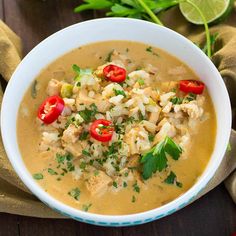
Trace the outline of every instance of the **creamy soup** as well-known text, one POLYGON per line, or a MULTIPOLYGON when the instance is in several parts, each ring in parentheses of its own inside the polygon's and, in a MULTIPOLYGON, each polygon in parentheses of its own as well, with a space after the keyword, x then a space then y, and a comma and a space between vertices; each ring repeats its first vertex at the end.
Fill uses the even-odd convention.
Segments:
POLYGON ((86 45, 78 48, 66 54, 48 66, 40 73, 26 93, 20 106, 17 124, 17 131, 19 147, 25 164, 35 180, 47 193, 62 202, 77 209, 102 214, 119 215, 136 213, 146 211, 166 204, 184 193, 194 185, 203 172, 210 158, 214 148, 216 131, 216 120, 214 108, 206 87, 188 66, 179 60, 160 49, 139 43, 122 41, 110 41, 86 45))

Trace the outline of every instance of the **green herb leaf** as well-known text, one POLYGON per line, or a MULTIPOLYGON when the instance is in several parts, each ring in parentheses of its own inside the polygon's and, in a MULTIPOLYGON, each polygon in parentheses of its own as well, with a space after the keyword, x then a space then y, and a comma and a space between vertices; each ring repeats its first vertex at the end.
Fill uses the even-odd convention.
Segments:
POLYGON ((137 183, 136 181, 134 185, 133 183, 133 190, 138 193, 140 193, 140 188, 137 183))
POLYGON ((84 108, 86 109, 78 112, 81 117, 82 117, 86 124, 87 123, 88 123, 92 121, 93 118, 94 120, 94 117, 97 113, 97 106, 95 104, 91 104, 90 107, 90 109, 84 108))
POLYGON ((116 96, 120 95, 124 95, 122 96, 126 97, 126 95, 124 91, 123 90, 119 90, 113 89, 114 92, 116 96))
POLYGON ((79 200, 81 192, 79 188, 76 188, 72 189, 72 190, 67 193, 76 200, 79 200))
POLYGON ((113 51, 114 53, 114 49, 110 51, 107 56, 105 60, 105 62, 111 62, 113 51))
POLYGON ((74 165, 72 164, 73 163, 68 161, 67 164, 67 170, 70 172, 74 171, 75 169, 74 165))
POLYGON ((88 138, 89 134, 89 132, 85 131, 84 131, 80 134, 79 139, 79 140, 83 141, 81 140, 86 140, 88 138))
POLYGON ((118 188, 118 186, 117 182, 113 181, 112 185, 114 186, 112 187, 118 188))
POLYGON ((44 178, 43 174, 39 173, 35 173, 37 174, 33 174, 33 178, 36 180, 40 180, 44 178))
POLYGON ((48 173, 52 175, 58 175, 58 173, 52 169, 50 168, 48 168, 48 173))
POLYGON ((177 181, 177 177, 175 173, 171 171, 167 178, 164 180, 165 183, 170 184, 175 184, 176 186, 181 188, 182 187, 182 183, 181 183, 177 181))
POLYGON ((85 170, 87 164, 85 162, 81 162, 79 166, 81 168, 79 169, 85 170))
POLYGON ((174 160, 178 160, 180 156, 183 151, 181 147, 172 140, 171 138, 167 137, 166 136, 165 143, 165 152, 169 154, 174 160))
POLYGON ((185 99, 183 100, 187 100, 189 102, 195 100, 196 100, 197 95, 192 93, 189 93, 185 99))
POLYGON ((37 80, 34 80, 34 81, 31 88, 31 96, 34 100, 37 96, 37 90, 36 87, 37 89, 37 84, 38 84, 37 80))
POLYGON ((133 203, 136 202, 136 199, 134 195, 133 194, 131 202, 133 203))
POLYGON ((82 150, 82 154, 89 157, 92 155, 86 150, 82 150))
POLYGON ((89 204, 85 204, 82 206, 82 210, 86 212, 87 212, 92 205, 91 203, 89 204))
POLYGON ((84 0, 85 4, 82 4, 74 9, 74 12, 79 13, 86 10, 97 10, 109 8, 113 5, 112 1, 106 0, 84 0))
POLYGON ((66 161, 66 156, 64 155, 62 155, 58 153, 56 155, 56 159, 59 164, 64 164, 65 159, 66 161))
POLYGON ((88 68, 84 69, 80 68, 78 65, 74 64, 72 67, 72 68, 76 74, 76 78, 75 76, 74 80, 77 81, 77 86, 80 86, 80 80, 82 76, 87 75, 92 75, 92 69, 88 68))
POLYGON ((149 142, 153 142, 155 137, 155 135, 151 133, 149 133, 148 136, 149 142))
POLYGON ((137 81, 139 84, 141 86, 145 84, 144 79, 139 78, 137 81))
POLYGON ((174 105, 181 104, 182 104, 183 100, 183 99, 184 98, 174 97, 170 99, 170 103, 171 101, 174 105))
POLYGON ((142 155, 141 159, 142 167, 142 176, 144 180, 149 179, 152 175, 154 173, 157 171, 161 172, 161 171, 167 167, 167 159, 166 154, 169 154, 174 160, 178 160, 182 151, 181 147, 177 144, 170 138, 167 136, 164 140, 155 146, 150 150, 142 155))
POLYGON ((77 73, 79 75, 81 70, 79 66, 75 64, 72 66, 72 68, 76 74, 77 73))

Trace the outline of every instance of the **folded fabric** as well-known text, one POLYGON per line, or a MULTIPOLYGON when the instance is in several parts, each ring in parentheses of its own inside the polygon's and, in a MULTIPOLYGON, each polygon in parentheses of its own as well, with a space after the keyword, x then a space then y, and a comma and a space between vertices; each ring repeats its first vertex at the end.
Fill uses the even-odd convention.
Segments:
MULTIPOLYGON (((62 216, 50 209, 36 198, 30 192, 24 185, 14 171, 9 162, 4 149, 1 138, 0 139, 0 212, 6 212, 14 214, 50 218, 61 218, 62 216)), ((230 95, 233 109, 236 107, 236 83, 236 28, 225 24, 217 26, 211 28, 211 33, 213 34, 217 33, 217 37, 214 49, 214 54, 212 59, 224 79, 230 95)), ((9 80, 14 70, 20 61, 22 51, 21 42, 19 38, 2 22, 0 20, 0 73, 5 80, 9 80)), ((230 174, 236 169, 236 132, 232 130, 230 141, 232 150, 227 152, 220 166, 213 179, 208 184, 204 190, 197 196, 199 197, 211 190, 231 174, 232 175, 225 181, 226 186, 235 202, 236 202, 236 173, 230 174)), ((189 38, 194 42, 202 46, 205 42, 205 35, 202 31, 202 27, 196 27, 186 22, 177 9, 173 9, 166 15, 164 20, 169 27, 174 29, 189 38)), ((2 91, 0 88, 0 103, 2 100, 2 91)), ((232 19, 235 18, 235 11, 232 15, 232 19)), ((235 24, 228 20, 230 25, 235 24)))

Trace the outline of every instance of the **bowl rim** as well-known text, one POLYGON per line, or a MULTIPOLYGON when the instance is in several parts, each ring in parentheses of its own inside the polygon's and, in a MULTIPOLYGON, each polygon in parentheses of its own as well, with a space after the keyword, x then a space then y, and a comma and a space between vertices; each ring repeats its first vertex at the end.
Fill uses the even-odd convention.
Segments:
POLYGON ((14 158, 10 139, 8 137, 7 122, 7 117, 6 113, 8 108, 8 102, 11 96, 11 93, 14 89, 14 82, 17 78, 18 71, 21 66, 25 64, 26 59, 30 58, 33 53, 39 49, 42 45, 46 44, 50 41, 53 41, 56 35, 65 33, 68 31, 77 29, 81 25, 90 25, 96 22, 108 24, 123 22, 138 24, 143 27, 148 26, 156 27, 155 29, 162 31, 167 31, 172 34, 173 34, 185 43, 194 48, 204 58, 212 68, 220 76, 218 71, 210 60, 201 50, 185 37, 170 29, 153 23, 140 20, 115 17, 113 18, 105 18, 95 19, 74 24, 59 31, 58 31, 45 39, 41 42, 28 53, 16 69, 5 91, 2 103, 1 114, 1 130, 4 146, 9 160, 20 178, 33 194, 37 196, 40 200, 53 209, 64 215, 79 221, 97 225, 108 226, 128 226, 146 223, 163 217, 173 213, 182 208, 194 200, 195 197, 202 191, 213 176, 222 161, 228 142, 230 136, 231 126, 231 109, 229 97, 223 80, 218 81, 225 95, 224 100, 226 105, 225 109, 227 114, 227 124, 225 124, 226 130, 225 136, 222 139, 222 145, 217 160, 215 160, 207 174, 202 178, 201 178, 186 192, 172 201, 160 207, 154 209, 139 213, 123 215, 105 215, 81 211, 65 204, 54 198, 43 190, 36 182, 25 173, 21 171, 21 167, 17 163, 14 158))

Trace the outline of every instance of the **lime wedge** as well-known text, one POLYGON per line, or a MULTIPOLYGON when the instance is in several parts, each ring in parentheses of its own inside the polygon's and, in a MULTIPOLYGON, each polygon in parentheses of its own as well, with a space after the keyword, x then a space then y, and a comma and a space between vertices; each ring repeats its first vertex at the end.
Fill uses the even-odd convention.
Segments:
MULTIPOLYGON (((211 23, 225 18, 230 12, 233 7, 234 1, 235 0, 189 0, 194 4, 199 7, 206 19, 207 23, 211 23)), ((202 18, 201 17, 197 10, 190 4, 186 2, 182 2, 181 4, 180 2, 180 9, 185 18, 190 22, 198 25, 203 24, 202 18)))

